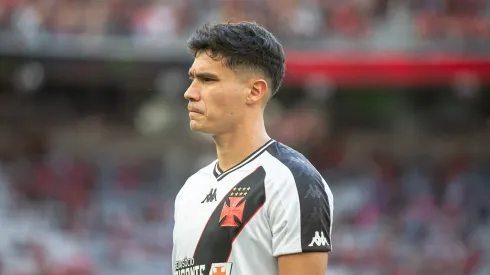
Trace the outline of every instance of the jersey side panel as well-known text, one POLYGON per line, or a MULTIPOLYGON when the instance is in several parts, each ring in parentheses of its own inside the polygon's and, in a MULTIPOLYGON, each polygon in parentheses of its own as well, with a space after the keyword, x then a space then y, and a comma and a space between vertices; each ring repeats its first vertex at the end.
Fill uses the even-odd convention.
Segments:
POLYGON ((298 252, 327 252, 331 251, 331 232, 333 213, 333 197, 328 186, 320 174, 309 162, 304 156, 292 149, 279 143, 276 143, 268 148, 267 152, 290 171, 290 176, 285 181, 282 188, 276 188, 278 201, 271 204, 271 213, 276 219, 271 218, 272 223, 277 229, 279 225, 285 227, 281 231, 277 231, 273 238, 278 248, 282 248, 275 251, 276 254, 295 253, 299 251, 287 251, 288 243, 300 243, 301 250, 298 252), (292 228, 288 224, 293 225, 299 223, 298 229, 292 228))

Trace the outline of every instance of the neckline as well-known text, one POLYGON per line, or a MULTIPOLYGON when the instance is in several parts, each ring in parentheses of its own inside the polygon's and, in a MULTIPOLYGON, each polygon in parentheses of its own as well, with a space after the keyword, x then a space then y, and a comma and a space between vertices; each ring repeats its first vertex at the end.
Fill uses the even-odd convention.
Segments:
POLYGON ((213 174, 218 181, 219 181, 228 175, 249 163, 255 159, 263 153, 267 148, 268 147, 276 141, 272 139, 269 140, 269 141, 256 150, 243 160, 229 169, 225 170, 227 171, 222 171, 222 170, 219 166, 219 161, 216 161, 215 166, 214 164, 213 174))

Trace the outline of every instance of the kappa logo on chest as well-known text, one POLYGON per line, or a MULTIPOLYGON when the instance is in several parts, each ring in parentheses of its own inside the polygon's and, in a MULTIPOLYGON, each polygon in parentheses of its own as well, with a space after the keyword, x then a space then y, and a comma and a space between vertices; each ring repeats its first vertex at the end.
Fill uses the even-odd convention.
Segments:
POLYGON ((202 201, 201 203, 208 203, 212 202, 217 201, 217 188, 211 188, 210 192, 208 193, 202 201))

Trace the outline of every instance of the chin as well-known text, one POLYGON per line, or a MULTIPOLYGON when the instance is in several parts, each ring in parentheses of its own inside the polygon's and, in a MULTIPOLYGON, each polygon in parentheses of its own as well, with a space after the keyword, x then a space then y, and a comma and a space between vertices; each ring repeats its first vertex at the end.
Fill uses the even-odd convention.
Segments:
POLYGON ((204 133, 208 133, 208 132, 204 126, 195 121, 191 120, 190 123, 190 129, 194 132, 204 133))
POLYGON ((192 123, 191 121, 190 126, 190 128, 192 132, 201 134, 206 136, 210 136, 211 137, 216 135, 216 131, 213 130, 208 127, 204 127, 204 125, 200 125, 196 123, 192 123))

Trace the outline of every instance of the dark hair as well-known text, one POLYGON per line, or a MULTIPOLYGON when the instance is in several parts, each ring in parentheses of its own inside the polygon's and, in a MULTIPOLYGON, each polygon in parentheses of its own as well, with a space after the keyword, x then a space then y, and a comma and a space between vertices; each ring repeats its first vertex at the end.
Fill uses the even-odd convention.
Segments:
POLYGON ((194 56, 204 50, 209 50, 212 58, 223 58, 224 65, 233 70, 242 67, 260 70, 273 83, 269 83, 272 95, 278 91, 282 83, 285 71, 285 61, 284 52, 282 46, 272 34, 264 28, 254 22, 241 22, 237 23, 207 24, 201 27, 191 36, 187 42, 187 46, 193 52, 194 56))

